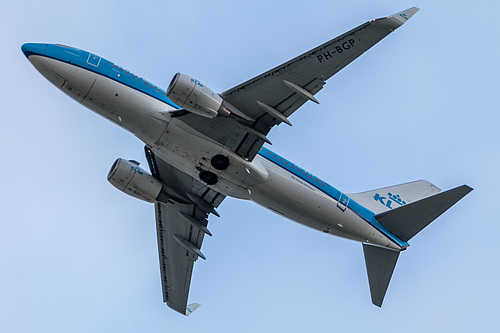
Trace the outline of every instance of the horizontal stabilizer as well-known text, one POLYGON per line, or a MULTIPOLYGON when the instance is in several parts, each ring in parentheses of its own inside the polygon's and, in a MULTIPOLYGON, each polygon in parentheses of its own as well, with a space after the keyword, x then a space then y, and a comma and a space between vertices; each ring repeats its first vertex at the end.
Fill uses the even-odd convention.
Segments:
POLYGON ((456 188, 437 194, 425 198, 385 212, 375 215, 378 222, 395 235, 405 242, 409 240, 462 198, 472 190, 469 186, 463 185, 456 188))
POLYGON ((363 248, 372 301, 374 305, 381 307, 385 295, 391 278, 397 261, 399 256, 400 252, 386 248, 379 247, 367 244, 363 244, 363 248))

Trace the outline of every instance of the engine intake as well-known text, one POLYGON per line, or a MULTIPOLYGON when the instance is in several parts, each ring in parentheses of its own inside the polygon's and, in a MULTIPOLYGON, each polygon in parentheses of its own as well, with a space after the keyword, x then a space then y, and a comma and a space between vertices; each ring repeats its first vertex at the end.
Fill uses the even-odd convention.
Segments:
POLYGON ((141 200, 153 203, 157 201, 164 201, 165 194, 162 190, 163 184, 144 170, 138 166, 137 162, 130 161, 120 158, 115 161, 108 174, 107 179, 114 187, 127 194, 141 200))
POLYGON ((186 110, 208 118, 213 118, 219 115, 227 116, 231 113, 225 105, 223 99, 218 95, 199 81, 185 74, 177 73, 173 78, 167 89, 167 97, 173 102, 186 110))

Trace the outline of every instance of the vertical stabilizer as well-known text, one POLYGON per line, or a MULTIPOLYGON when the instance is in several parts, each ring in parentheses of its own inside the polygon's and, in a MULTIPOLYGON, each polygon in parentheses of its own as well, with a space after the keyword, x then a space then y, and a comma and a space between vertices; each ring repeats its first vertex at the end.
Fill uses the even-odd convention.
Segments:
POLYGON ((388 187, 387 187, 355 194, 349 194, 351 198, 376 214, 379 214, 421 199, 435 194, 439 193, 440 189, 428 181, 422 180, 412 182, 388 187))
POLYGON ((400 252, 386 248, 379 247, 367 244, 363 244, 363 248, 369 283, 372 301, 374 305, 381 307, 385 295, 391 278, 397 261, 399 256, 400 252))

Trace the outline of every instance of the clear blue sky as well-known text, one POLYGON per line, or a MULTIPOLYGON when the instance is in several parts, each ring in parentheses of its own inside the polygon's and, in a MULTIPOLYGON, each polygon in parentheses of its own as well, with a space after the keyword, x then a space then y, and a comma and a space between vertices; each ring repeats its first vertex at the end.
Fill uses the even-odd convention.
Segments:
POLYGON ((496 215, 500 143, 498 90, 500 47, 499 1, 246 1, 59 1, 15 1, 4 5, 0 24, 2 51, 0 146, 3 165, 3 189, 0 194, 0 332, 266 332, 343 331, 468 332, 498 328, 499 221, 496 215), (445 190, 465 183, 475 188, 473 192, 411 241, 411 247, 400 257, 382 309, 371 305, 361 244, 319 233, 284 219, 252 203, 227 199, 220 208, 221 217, 209 220, 213 237, 205 240, 203 250, 208 260, 195 263, 190 299, 203 305, 188 319, 167 308, 162 301, 153 206, 124 195, 106 182, 106 174, 117 156, 145 162, 141 141, 79 105, 49 84, 24 57, 19 48, 25 42, 63 43, 97 53, 165 88, 176 71, 190 74, 219 93, 373 18, 389 15, 415 5, 422 9, 409 22, 331 79, 317 97, 322 104, 308 103, 290 118, 294 127, 280 126, 271 132, 272 149, 346 192, 357 192, 425 178, 445 190))

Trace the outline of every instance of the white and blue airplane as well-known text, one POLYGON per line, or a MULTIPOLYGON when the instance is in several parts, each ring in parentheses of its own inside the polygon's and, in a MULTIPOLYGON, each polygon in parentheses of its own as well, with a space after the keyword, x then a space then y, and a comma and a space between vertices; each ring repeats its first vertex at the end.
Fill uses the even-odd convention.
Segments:
POLYGON ((361 242, 363 246, 370 290, 373 304, 381 306, 400 252, 409 246, 409 240, 473 189, 465 185, 443 192, 430 182, 423 180, 356 194, 344 193, 294 163, 264 147, 269 142, 267 135, 271 128, 282 123, 290 125, 289 117, 307 101, 318 102, 315 96, 323 87, 328 79, 411 18, 419 9, 414 7, 391 16, 367 22, 293 59, 220 94, 215 93, 198 80, 181 73, 176 74, 166 90, 95 54, 59 44, 28 43, 22 46, 23 53, 38 71, 53 84, 76 101, 134 134, 145 143, 145 151, 150 173, 139 167, 139 162, 117 158, 108 175, 109 182, 120 190, 134 197, 155 204, 158 246, 163 297, 168 306, 185 315, 190 315, 200 304, 187 304, 193 266, 198 257, 205 259, 201 247, 205 235, 210 235, 207 218, 210 213, 219 216, 216 210, 226 196, 250 200, 292 220, 323 232, 361 242))

